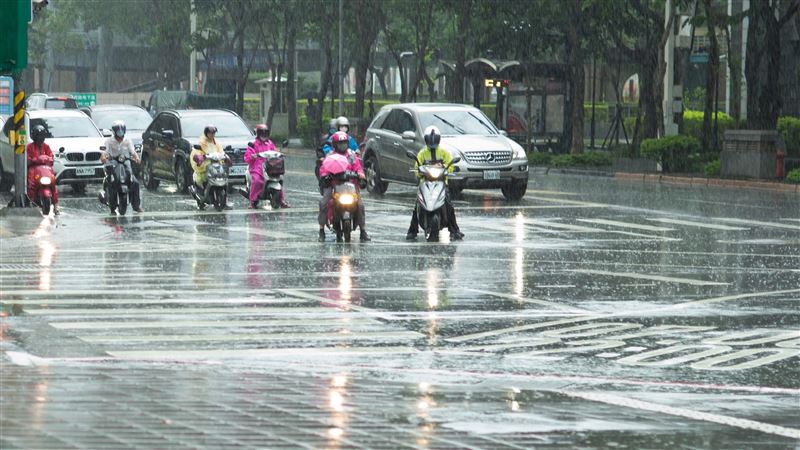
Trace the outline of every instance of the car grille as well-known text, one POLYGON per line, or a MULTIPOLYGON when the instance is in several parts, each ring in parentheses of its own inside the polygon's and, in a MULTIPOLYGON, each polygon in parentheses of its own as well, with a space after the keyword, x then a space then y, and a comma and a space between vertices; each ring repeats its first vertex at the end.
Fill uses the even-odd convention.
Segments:
POLYGON ((71 153, 66 153, 66 156, 67 160, 74 162, 79 162, 84 160, 84 156, 82 153, 70 152, 71 153))
POLYGON ((96 161, 100 160, 101 156, 101 152, 88 152, 87 154, 86 152, 85 160, 88 161, 96 161))
POLYGON ((244 156, 246 152, 246 149, 242 148, 238 148, 240 149, 234 149, 231 151, 227 152, 231 159, 234 164, 237 163, 244 163, 244 156))
POLYGON ((512 155, 511 151, 474 151, 472 152, 464 152, 463 154, 466 161, 473 164, 501 164, 510 163, 512 155))

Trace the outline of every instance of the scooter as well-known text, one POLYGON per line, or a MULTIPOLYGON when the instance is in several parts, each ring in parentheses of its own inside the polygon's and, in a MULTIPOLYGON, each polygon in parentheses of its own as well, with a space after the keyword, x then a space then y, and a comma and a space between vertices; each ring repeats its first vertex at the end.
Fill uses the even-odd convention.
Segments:
MULTIPOLYGON (((446 210, 445 206, 447 191, 446 181, 449 168, 460 161, 461 157, 454 157, 449 165, 445 166, 440 162, 433 162, 419 166, 418 171, 425 178, 419 183, 416 207, 415 205, 419 225, 425 233, 428 242, 434 242, 439 240, 439 232, 448 226, 446 210)), ((416 161, 417 157, 413 152, 407 151, 406 155, 416 161)))
POLYGON ((39 164, 33 168, 33 178, 35 182, 33 194, 33 201, 40 206, 43 215, 49 215, 52 205, 53 193, 56 188, 54 171, 51 165, 47 164, 39 164))
MULTIPOLYGON (((258 152, 257 157, 266 159, 262 166, 262 176, 266 180, 262 191, 257 198, 260 200, 268 200, 272 209, 278 209, 280 206, 280 199, 283 186, 283 176, 285 172, 285 157, 283 153, 276 150, 258 152)), ((246 174, 246 190, 240 188, 239 192, 244 196, 249 199, 249 194, 251 187, 251 177, 249 169, 246 174)), ((286 147, 287 142, 285 140, 281 146, 281 150, 286 147)), ((248 146, 252 147, 253 143, 248 143, 248 146)))
MULTIPOLYGON (((198 203, 199 209, 204 209, 206 204, 211 203, 217 211, 222 211, 227 205, 227 188, 228 184, 229 168, 232 163, 229 157, 224 153, 207 153, 204 158, 211 162, 206 168, 206 184, 201 194, 193 185, 192 193, 198 203)), ((200 145, 194 145, 194 149, 200 149, 200 145)))
POLYGON ((119 155, 118 157, 109 161, 104 167, 106 175, 106 181, 104 185, 105 192, 104 201, 113 215, 118 211, 120 215, 125 215, 127 210, 129 194, 129 190, 131 189, 132 171, 129 158, 123 155, 119 155))
POLYGON ((359 206, 360 198, 359 191, 356 185, 359 179, 358 174, 352 171, 345 171, 335 175, 330 175, 333 186, 333 194, 327 209, 328 215, 328 222, 335 233, 337 242, 349 242, 351 241, 351 235, 358 221, 359 206))

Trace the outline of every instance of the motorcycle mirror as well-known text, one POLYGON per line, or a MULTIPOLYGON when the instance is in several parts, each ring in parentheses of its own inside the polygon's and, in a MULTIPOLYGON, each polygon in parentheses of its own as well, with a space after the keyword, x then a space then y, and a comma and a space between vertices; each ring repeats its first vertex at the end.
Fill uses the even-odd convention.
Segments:
POLYGON ((408 150, 407 149, 406 154, 410 159, 414 160, 418 159, 417 158, 416 154, 411 151, 412 150, 408 150))
POLYGON ((108 138, 113 136, 113 132, 111 130, 107 129, 102 129, 101 132, 104 137, 108 138))
POLYGON ((58 153, 63 153, 65 152, 65 148, 64 147, 60 147, 58 151, 60 152, 58 153))
POLYGON ((226 151, 232 151, 233 149, 231 145, 227 145, 225 148, 226 151))
POLYGON ((450 166, 458 163, 461 161, 461 157, 459 156, 456 157, 451 160, 450 166))
POLYGON ((98 148, 102 151, 105 151, 107 149, 106 146, 101 146, 98 148))
POLYGON ((249 142, 247 143, 248 147, 254 148, 255 147, 253 142, 249 142))
POLYGON ((281 144, 281 148, 284 149, 288 147, 289 142, 288 140, 284 140, 281 144))
POLYGON ((194 143, 193 148, 199 150, 201 149, 201 146, 197 144, 195 144, 194 143))

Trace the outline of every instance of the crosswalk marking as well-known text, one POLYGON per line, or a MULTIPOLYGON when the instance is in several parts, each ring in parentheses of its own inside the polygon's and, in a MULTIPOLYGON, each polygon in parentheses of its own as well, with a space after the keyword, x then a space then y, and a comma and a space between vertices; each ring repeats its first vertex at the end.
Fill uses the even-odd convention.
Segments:
POLYGON ((779 223, 751 220, 747 220, 735 218, 715 218, 712 220, 748 225, 753 225, 786 229, 788 229, 796 231, 800 231, 800 225, 796 225, 779 223))
POLYGON ((187 307, 185 308, 95 308, 85 309, 81 308, 59 309, 46 308, 42 309, 27 309, 26 313, 32 315, 45 315, 49 316, 58 315, 104 316, 115 315, 125 316, 132 315, 172 315, 195 314, 217 314, 232 315, 247 314, 251 315, 300 316, 317 315, 321 316, 328 315, 339 315, 346 314, 346 312, 335 308, 297 308, 287 307, 283 308, 265 307, 229 307, 195 308, 187 307))
POLYGON ((292 341, 296 340, 305 342, 310 341, 361 341, 370 340, 393 341, 404 341, 413 340, 425 337, 423 334, 411 331, 381 332, 362 331, 357 333, 262 333, 208 334, 174 335, 150 335, 146 336, 138 335, 108 336, 104 335, 76 336, 81 340, 86 342, 112 344, 161 342, 227 342, 250 341, 292 341))
POLYGON ((706 281, 693 279, 670 277, 654 275, 623 272, 616 272, 596 270, 586 269, 572 269, 568 272, 598 275, 602 275, 638 279, 644 279, 658 281, 687 284, 697 286, 726 286, 730 283, 706 281))
POLYGON ((106 352, 113 356, 125 359, 159 359, 163 360, 204 359, 221 359, 228 358, 232 359, 281 357, 332 356, 398 354, 419 353, 416 348, 405 346, 398 346, 394 347, 333 347, 311 348, 302 347, 298 348, 250 349, 203 350, 127 351, 114 350, 106 352))
POLYGON ((579 222, 601 224, 619 227, 628 228, 639 229, 649 231, 661 232, 674 231, 674 229, 672 228, 659 227, 646 225, 623 222, 611 220, 603 219, 578 219, 579 222))
POLYGON ((674 219, 666 218, 647 218, 647 220, 659 222, 690 226, 727 231, 745 231, 749 228, 736 227, 706 223, 674 219))
POLYGON ((382 323, 368 318, 355 318, 343 317, 336 320, 328 318, 322 319, 282 320, 278 321, 274 320, 177 320, 109 322, 105 321, 89 322, 51 322, 50 325, 57 329, 68 330, 92 330, 115 329, 150 329, 173 328, 198 328, 231 327, 249 328, 254 327, 318 326, 346 326, 350 327, 358 325, 382 325, 382 323))

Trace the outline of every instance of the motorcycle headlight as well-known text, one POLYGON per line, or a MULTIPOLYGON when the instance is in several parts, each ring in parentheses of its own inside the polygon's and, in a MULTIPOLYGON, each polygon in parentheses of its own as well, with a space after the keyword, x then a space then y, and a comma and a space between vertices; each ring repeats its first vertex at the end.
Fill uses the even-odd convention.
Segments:
POLYGON ((351 205, 355 202, 355 197, 351 194, 343 194, 338 197, 338 199, 339 203, 343 205, 351 205))
POLYGON ((40 183, 44 185, 50 185, 52 181, 50 177, 45 176, 40 178, 40 183))
POLYGON ((436 179, 440 178, 443 174, 444 172, 444 168, 438 167, 430 167, 432 168, 428 168, 428 173, 430 177, 436 179))

